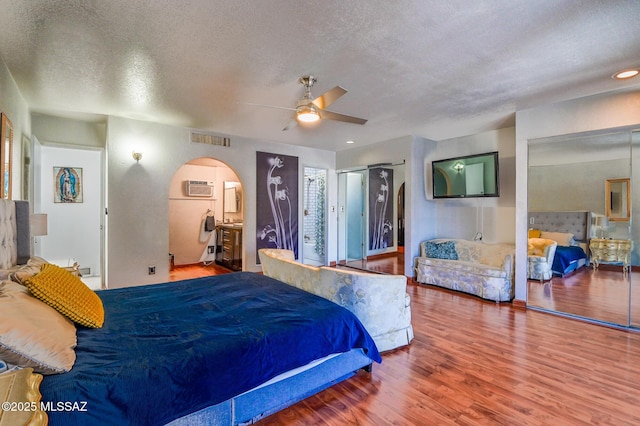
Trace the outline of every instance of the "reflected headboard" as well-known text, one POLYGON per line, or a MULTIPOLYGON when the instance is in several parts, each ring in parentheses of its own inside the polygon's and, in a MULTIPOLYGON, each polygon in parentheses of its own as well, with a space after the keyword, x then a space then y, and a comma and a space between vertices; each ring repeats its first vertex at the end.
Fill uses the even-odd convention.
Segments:
POLYGON ((24 201, 0 199, 0 270, 7 270, 18 265, 24 264, 29 260, 31 251, 29 219, 30 215, 28 202, 24 201))
POLYGON ((529 228, 537 229, 548 232, 557 232, 570 233, 574 235, 574 239, 578 242, 587 243, 591 237, 591 227, 593 219, 596 215, 592 212, 586 211, 573 211, 569 212, 529 212, 528 216, 529 220, 528 223, 529 228))

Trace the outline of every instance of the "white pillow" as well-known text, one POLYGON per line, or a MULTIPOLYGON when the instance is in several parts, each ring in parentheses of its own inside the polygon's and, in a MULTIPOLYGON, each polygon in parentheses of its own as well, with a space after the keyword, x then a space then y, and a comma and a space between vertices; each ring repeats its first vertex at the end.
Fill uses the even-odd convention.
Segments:
POLYGON ((8 280, 0 282, 0 358, 6 362, 25 368, 31 367, 36 372, 44 374, 55 374, 69 371, 75 362, 76 330, 72 322, 43 302, 30 295, 26 287, 8 280))
POLYGON ((573 245, 574 241, 574 236, 572 233, 550 232, 542 231, 540 238, 548 239, 553 240, 557 242, 559 246, 569 246, 573 245))

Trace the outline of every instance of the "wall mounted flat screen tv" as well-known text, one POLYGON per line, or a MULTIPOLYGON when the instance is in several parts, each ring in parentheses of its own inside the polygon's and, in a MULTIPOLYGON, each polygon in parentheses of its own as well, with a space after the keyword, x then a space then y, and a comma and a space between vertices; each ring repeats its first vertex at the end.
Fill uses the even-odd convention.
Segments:
POLYGON ((498 151, 480 154, 432 161, 432 173, 433 199, 452 198, 493 197, 499 197, 499 164, 498 151))

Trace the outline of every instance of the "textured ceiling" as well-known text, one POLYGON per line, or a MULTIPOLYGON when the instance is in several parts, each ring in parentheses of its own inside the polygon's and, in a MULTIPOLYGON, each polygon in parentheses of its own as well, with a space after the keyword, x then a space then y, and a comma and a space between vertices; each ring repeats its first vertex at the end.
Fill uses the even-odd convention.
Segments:
POLYGON ((412 134, 438 141, 514 124, 515 110, 613 90, 638 89, 640 81, 617 82, 609 77, 619 69, 640 65, 640 1, 510 0, 389 1, 219 0, 144 1, 140 0, 0 0, 0 53, 32 111, 72 117, 80 113, 114 115, 200 129, 222 135, 239 136, 335 150, 351 147, 344 142, 351 138, 361 145, 412 134), (297 127, 282 131, 293 115, 291 110, 250 105, 263 104, 293 108, 304 91, 296 79, 307 73, 319 78, 312 95, 318 96, 338 84, 349 91, 328 109, 370 120, 364 126, 325 120, 310 128, 297 127))

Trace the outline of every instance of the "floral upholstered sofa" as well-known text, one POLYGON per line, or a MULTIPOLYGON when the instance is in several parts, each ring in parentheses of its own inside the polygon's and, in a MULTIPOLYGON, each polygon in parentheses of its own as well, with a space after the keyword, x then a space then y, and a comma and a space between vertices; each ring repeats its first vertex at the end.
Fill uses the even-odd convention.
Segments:
POLYGON ((514 273, 515 245, 506 243, 490 244, 479 241, 472 241, 461 239, 433 239, 420 243, 420 256, 415 259, 416 280, 421 283, 434 285, 473 294, 482 298, 499 302, 512 300, 514 296, 514 273))
POLYGON ((368 273, 325 267, 316 267, 296 262, 293 251, 280 249, 259 249, 259 256, 263 274, 322 297, 346 308, 355 314, 370 334, 381 352, 408 345, 414 337, 411 321, 410 298, 406 291, 406 276, 368 273))

